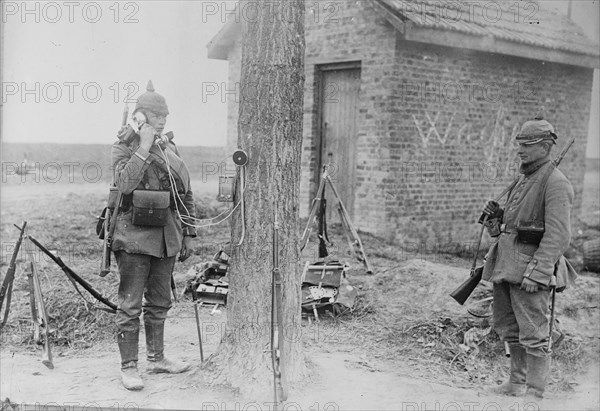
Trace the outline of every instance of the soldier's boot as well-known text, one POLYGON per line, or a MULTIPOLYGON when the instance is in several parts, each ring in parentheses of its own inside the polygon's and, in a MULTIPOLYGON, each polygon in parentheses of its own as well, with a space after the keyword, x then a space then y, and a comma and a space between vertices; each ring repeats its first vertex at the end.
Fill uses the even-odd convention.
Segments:
POLYGON ((166 373, 175 374, 182 373, 189 370, 192 367, 188 364, 171 360, 164 357, 164 323, 156 324, 152 324, 146 323, 145 326, 147 353, 147 357, 148 363, 147 372, 152 374, 159 373, 166 373))
POLYGON ((510 375, 508 380, 502 384, 497 386, 489 387, 486 391, 497 394, 520 397, 526 394, 527 359, 527 355, 524 347, 517 344, 512 344, 510 347, 510 357, 511 361, 510 370, 510 375))
POLYGON ((140 390, 144 388, 144 384, 137 369, 138 354, 139 330, 134 331, 129 331, 119 332, 117 338, 118 345, 121 357, 121 369, 120 371, 122 383, 125 388, 129 390, 140 390))
POLYGON ((526 381, 527 389, 526 394, 527 396, 536 400, 542 399, 545 390, 548 377, 550 370, 551 357, 549 355, 543 356, 537 356, 529 354, 527 356, 527 372, 526 381))

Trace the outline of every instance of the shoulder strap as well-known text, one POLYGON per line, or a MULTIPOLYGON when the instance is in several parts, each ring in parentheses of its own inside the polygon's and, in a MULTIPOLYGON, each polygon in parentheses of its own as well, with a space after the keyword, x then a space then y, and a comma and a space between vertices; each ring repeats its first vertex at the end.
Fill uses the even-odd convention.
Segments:
POLYGON ((500 196, 499 200, 504 194, 504 193, 508 193, 506 198, 505 205, 505 209, 507 205, 513 190, 521 181, 522 180, 522 176, 518 176, 520 177, 515 178, 511 184, 507 187, 500 196))
POLYGON ((556 168, 552 162, 543 175, 540 181, 540 189, 534 203, 533 212, 533 220, 537 220, 539 211, 540 211, 542 206, 545 199, 545 194, 548 180, 550 176, 556 168))

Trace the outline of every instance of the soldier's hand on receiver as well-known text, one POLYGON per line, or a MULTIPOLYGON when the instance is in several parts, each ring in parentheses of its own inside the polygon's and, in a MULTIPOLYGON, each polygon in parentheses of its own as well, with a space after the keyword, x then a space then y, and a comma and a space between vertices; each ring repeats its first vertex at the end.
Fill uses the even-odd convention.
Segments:
POLYGON ((150 150, 154 142, 157 133, 155 129, 151 126, 146 123, 141 126, 140 132, 140 146, 146 149, 146 150, 150 150))
POLYGON ((491 200, 488 200, 485 204, 483 209, 483 213, 489 216, 496 214, 499 210, 500 208, 499 204, 495 201, 491 200))

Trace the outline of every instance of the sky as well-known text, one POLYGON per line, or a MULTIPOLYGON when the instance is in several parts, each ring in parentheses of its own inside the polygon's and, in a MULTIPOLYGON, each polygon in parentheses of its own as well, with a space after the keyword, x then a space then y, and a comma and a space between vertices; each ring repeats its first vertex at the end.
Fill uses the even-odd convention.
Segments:
POLYGON ((226 104, 219 94, 206 93, 203 99, 203 90, 220 90, 227 79, 227 62, 207 59, 207 44, 223 25, 227 2, 158 1, 116 2, 112 1, 54 2, 15 2, 3 3, 2 18, 5 23, 2 90, 3 108, 2 138, 9 142, 114 143, 126 100, 133 111, 135 99, 145 91, 148 80, 152 80, 155 90, 166 98, 170 113, 166 128, 173 131, 179 145, 224 145, 226 133, 226 104), (215 11, 213 5, 224 9, 215 11))
MULTIPOLYGON (((145 1, 2 1, 3 40, 2 117, 2 140, 7 142, 114 143, 126 100, 133 111, 135 99, 145 91, 147 82, 151 79, 157 92, 166 97, 170 112, 166 130, 174 130, 178 145, 225 145, 227 121, 226 100, 232 96, 227 94, 227 61, 208 59, 206 46, 223 25, 235 2, 230 0, 212 1, 145 1)), ((573 19, 585 29, 589 37, 598 39, 598 0, 573 0, 573 19)), ((598 112, 591 123, 594 134, 587 155, 598 157, 598 112)), ((542 3, 566 13, 568 1, 553 0, 542 3)))

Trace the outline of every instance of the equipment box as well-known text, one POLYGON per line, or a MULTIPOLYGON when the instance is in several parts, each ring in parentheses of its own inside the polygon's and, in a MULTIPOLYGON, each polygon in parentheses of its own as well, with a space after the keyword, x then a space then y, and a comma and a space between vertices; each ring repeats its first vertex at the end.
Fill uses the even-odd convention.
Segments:
POLYGON ((213 304, 217 304, 226 305, 227 301, 228 289, 228 284, 224 282, 217 280, 210 280, 205 283, 199 284, 196 290, 196 296, 197 300, 204 303, 213 304))
POLYGON ((332 287, 339 288, 340 286, 342 274, 344 270, 344 265, 336 261, 332 261, 325 263, 316 263, 311 265, 308 261, 304 267, 301 284, 306 284, 324 287, 332 287))

